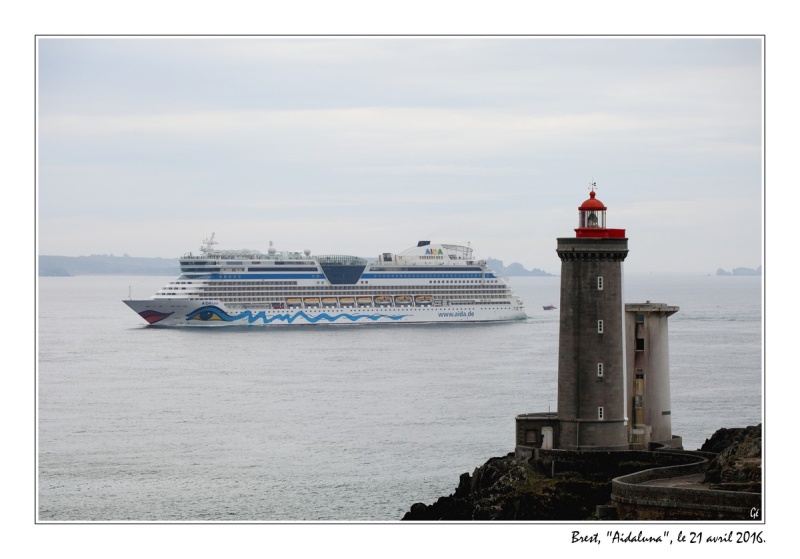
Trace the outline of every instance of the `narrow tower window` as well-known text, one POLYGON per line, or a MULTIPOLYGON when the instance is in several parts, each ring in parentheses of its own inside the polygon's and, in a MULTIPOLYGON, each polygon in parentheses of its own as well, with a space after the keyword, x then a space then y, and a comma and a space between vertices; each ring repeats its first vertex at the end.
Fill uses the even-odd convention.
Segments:
POLYGON ((601 405, 599 408, 598 406, 598 418, 599 420, 603 420, 604 418, 604 409, 601 405))
POLYGON ((603 332, 603 320, 598 320, 597 323, 597 327, 598 333, 602 334, 603 332))
POLYGON ((598 277, 597 278, 597 289, 599 290, 603 290, 603 278, 604 277, 600 276, 598 277))
POLYGON ((604 373, 603 363, 598 363, 597 366, 597 376, 599 377, 603 377, 604 373))

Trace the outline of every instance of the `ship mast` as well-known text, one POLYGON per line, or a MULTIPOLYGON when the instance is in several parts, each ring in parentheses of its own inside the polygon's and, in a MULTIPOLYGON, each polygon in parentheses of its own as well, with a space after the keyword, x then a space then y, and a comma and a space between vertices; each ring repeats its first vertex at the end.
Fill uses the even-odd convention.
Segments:
POLYGON ((213 231, 211 237, 203 240, 203 244, 200 249, 202 253, 207 254, 213 251, 213 245, 218 244, 215 240, 215 234, 213 231))

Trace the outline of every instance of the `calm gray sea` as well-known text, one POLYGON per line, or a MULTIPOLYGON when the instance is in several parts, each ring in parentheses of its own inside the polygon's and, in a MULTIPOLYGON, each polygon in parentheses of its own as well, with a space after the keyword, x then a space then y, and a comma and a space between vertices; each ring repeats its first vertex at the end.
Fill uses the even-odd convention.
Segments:
MULTIPOLYGON (((559 313, 541 310, 544 304, 559 304, 559 278, 512 278, 512 286, 526 302, 530 319, 513 323, 478 325, 388 325, 197 329, 160 329, 148 327, 122 303, 131 288, 135 298, 150 296, 171 277, 94 277, 40 278, 38 309, 38 520, 44 521, 398 521, 414 502, 430 503, 454 491, 461 473, 470 472, 490 458, 513 452, 515 414, 555 409, 559 313)), ((717 428, 750 426, 762 421, 762 302, 760 277, 674 276, 626 276, 625 302, 661 302, 682 307, 670 320, 672 425, 687 449, 697 449, 717 428)))

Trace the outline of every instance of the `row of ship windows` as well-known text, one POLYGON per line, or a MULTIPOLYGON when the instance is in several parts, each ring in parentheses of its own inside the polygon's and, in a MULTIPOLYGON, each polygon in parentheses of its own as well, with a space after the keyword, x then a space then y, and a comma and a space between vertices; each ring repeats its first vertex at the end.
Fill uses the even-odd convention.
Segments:
MULTIPOLYGON (((295 293, 343 295, 375 294, 388 293, 404 293, 410 290, 401 286, 396 286, 391 288, 373 289, 337 289, 323 290, 313 287, 302 287, 293 289, 244 287, 235 288, 223 287, 209 287, 193 289, 184 287, 178 288, 165 287, 158 294, 164 294, 177 293, 187 291, 219 295, 224 294, 245 294, 254 295, 259 294, 270 295, 291 295, 295 293)), ((474 289, 467 285, 457 289, 435 289, 415 287, 411 291, 427 294, 451 294, 460 295, 469 294, 506 295, 511 294, 509 290, 500 288, 494 289, 474 289)))
MULTIPOLYGON (((387 279, 426 279, 425 276, 418 274, 382 274, 378 276, 371 278, 380 280, 387 279)), ((475 278, 476 274, 436 274, 436 276, 446 278, 458 278, 471 277, 475 278)), ((489 281, 485 279, 474 279, 471 281, 489 281)))
MULTIPOLYGON (((429 280, 428 284, 477 284, 484 285, 497 284, 499 280, 429 280)), ((360 280, 358 285, 369 285, 369 280, 360 280)), ((330 285, 330 283, 326 281, 317 281, 316 284, 321 285, 330 285)))
POLYGON ((440 297, 454 296, 459 297, 474 293, 492 298, 499 297, 507 297, 513 294, 509 289, 505 288, 470 290, 470 286, 464 286, 460 289, 452 290, 437 288, 429 288, 418 286, 394 286, 387 288, 338 288, 322 289, 307 286, 289 290, 281 288, 265 287, 252 287, 247 285, 237 288, 230 288, 226 286, 217 286, 173 287, 169 284, 158 291, 157 295, 181 294, 190 296, 186 300, 194 300, 193 296, 206 298, 210 295, 214 296, 273 297, 291 297, 295 295, 304 297, 313 296, 355 297, 361 295, 373 297, 377 295, 386 294, 394 296, 398 294, 433 295, 440 297))
POLYGON ((177 281, 171 282, 171 285, 225 285, 258 286, 294 286, 298 285, 298 281, 282 281, 263 280, 259 281, 236 282, 228 281, 215 283, 195 281, 177 281))
MULTIPOLYGON (((285 290, 286 286, 269 283, 243 282, 228 282, 217 284, 194 284, 187 282, 186 284, 201 290, 227 290, 231 289, 244 290, 285 290)), ((447 289, 475 289, 492 291, 509 289, 505 284, 492 284, 488 285, 464 283, 458 284, 431 284, 436 290, 447 289)), ((391 286, 337 286, 328 286, 324 291, 351 291, 355 292, 387 290, 396 289, 407 290, 410 286, 395 285, 391 286)), ((320 286, 299 286, 295 284, 290 287, 299 290, 320 290, 320 286)), ((175 283, 164 287, 165 290, 186 290, 188 287, 172 287, 175 283)), ((418 288, 422 286, 412 286, 418 288)))
MULTIPOLYGON (((485 284, 494 284, 499 283, 499 279, 477 279, 457 280, 449 279, 445 280, 435 279, 430 279, 428 283, 462 283, 485 284)), ((262 280, 252 279, 247 282, 251 284, 263 284, 286 285, 296 285, 297 281, 262 280)), ((377 280, 388 279, 425 279, 418 276, 403 274, 389 275, 379 278, 372 278, 377 280)), ((359 284, 368 284, 370 280, 359 280, 359 284)), ((324 280, 318 280, 316 284, 329 284, 324 280)), ((177 283, 191 283, 189 282, 174 282, 177 283)), ((457 275, 453 275, 452 277, 457 277, 457 275)))
MULTIPOLYGON (((207 298, 212 297, 222 300, 234 298, 240 298, 246 300, 291 298, 295 296, 300 297, 347 297, 368 296, 362 294, 320 294, 319 292, 301 293, 254 293, 228 292, 226 293, 199 293, 191 294, 199 297, 203 297, 207 298)), ((447 293, 435 293, 416 290, 409 291, 383 292, 388 296, 406 295, 421 296, 430 296, 438 298, 464 298, 470 296, 488 299, 509 299, 509 295, 502 293, 485 293, 469 292, 447 293)), ((368 297, 375 296, 381 296, 372 294, 368 297)))
MULTIPOLYGON (((226 285, 298 285, 297 281, 258 280, 257 280, 252 280, 244 282, 239 282, 227 281, 223 283, 226 285)), ((491 285, 498 284, 499 280, 429 280, 429 284, 470 284, 491 285)), ((176 281, 172 284, 187 285, 192 285, 197 283, 190 281, 176 281)), ((325 281, 317 281, 316 285, 328 285, 329 283, 325 281)), ((369 280, 362 280, 361 284, 368 284, 369 280)))
MULTIPOLYGON (((404 273, 395 273, 393 274, 378 274, 372 275, 371 279, 375 280, 396 279, 413 279, 422 280, 431 275, 423 275, 416 273, 402 274, 404 273)), ((476 278, 471 281, 492 281, 477 274, 458 274, 452 273, 450 274, 436 274, 436 276, 444 278, 476 278)), ((230 268, 223 271, 224 273, 218 274, 221 279, 228 279, 229 274, 231 276, 236 272, 245 272, 245 269, 230 268)), ((243 279, 247 277, 237 274, 232 279, 243 279)), ((196 272, 199 270, 183 269, 182 271, 186 273, 191 272, 196 272)), ((313 279, 315 275, 307 275, 307 279, 313 279)), ((279 272, 285 272, 289 270, 279 270, 279 272)), ((316 278, 321 276, 317 273, 316 278)), ((365 282, 368 280, 360 280, 365 282)))
MULTIPOLYGON (((396 309, 409 308, 430 310, 441 312, 446 307, 438 306, 427 305, 398 305, 390 306, 372 305, 364 306, 348 305, 333 307, 318 306, 310 307, 288 307, 293 309, 302 308, 316 310, 323 310, 333 308, 343 308, 378 309, 382 308, 387 309, 396 309)), ((456 303, 450 302, 449 307, 458 307, 459 310, 497 310, 497 305, 511 305, 510 301, 501 300, 497 301, 482 301, 482 304, 493 305, 488 307, 476 307, 466 303, 456 303)), ((223 301, 228 307, 244 309, 252 308, 256 304, 269 304, 278 301, 254 301, 247 299, 240 299, 242 300, 223 301)), ((515 310, 521 310, 523 307, 509 307, 515 310)), ((188 299, 200 301, 203 299, 188 299)), ((275 310, 285 310, 283 309, 272 309, 275 310)))
MULTIPOLYGON (((224 302, 231 302, 235 301, 255 303, 260 302, 278 301, 296 296, 309 297, 330 297, 336 295, 325 294, 321 295, 317 293, 292 294, 258 293, 208 293, 204 294, 198 293, 188 299, 202 298, 206 299, 210 298, 217 299, 224 302)), ((477 299, 484 299, 488 301, 510 301, 508 295, 500 293, 495 294, 487 293, 462 293, 436 294, 421 292, 417 292, 411 293, 405 292, 401 295, 426 296, 435 296, 436 300, 445 299, 458 299, 462 298, 477 299)), ((168 293, 159 293, 159 295, 171 295, 168 293)), ((397 295, 398 294, 392 294, 388 296, 397 295)))
POLYGON ((498 283, 498 280, 431 280, 430 283, 439 284, 446 283, 450 284, 451 283, 469 283, 476 284, 474 283, 489 284, 494 284, 498 283))

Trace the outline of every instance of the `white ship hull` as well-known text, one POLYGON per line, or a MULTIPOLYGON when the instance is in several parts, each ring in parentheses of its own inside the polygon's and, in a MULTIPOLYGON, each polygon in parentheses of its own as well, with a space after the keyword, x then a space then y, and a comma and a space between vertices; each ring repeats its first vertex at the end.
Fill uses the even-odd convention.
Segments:
POLYGON ((383 253, 373 262, 353 256, 340 255, 310 256, 310 252, 278 252, 271 248, 268 254, 250 250, 224 251, 214 249, 213 234, 201 249, 201 255, 185 254, 180 261, 182 274, 147 300, 125 300, 126 304, 149 324, 161 326, 285 325, 304 324, 367 324, 488 322, 518 320, 527 318, 522 301, 511 291, 510 287, 481 261, 473 259, 471 247, 458 245, 432 245, 427 240, 399 254, 383 253))
POLYGON ((248 326, 253 325, 367 324, 489 322, 519 320, 527 318, 524 308, 520 306, 502 309, 473 306, 429 307, 392 307, 270 309, 257 309, 231 310, 216 301, 210 304, 193 304, 187 301, 126 300, 126 304, 144 319, 156 326, 207 326, 214 327, 232 325, 248 326))

